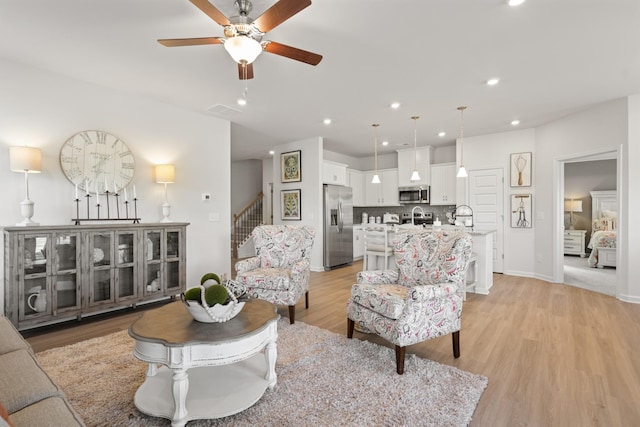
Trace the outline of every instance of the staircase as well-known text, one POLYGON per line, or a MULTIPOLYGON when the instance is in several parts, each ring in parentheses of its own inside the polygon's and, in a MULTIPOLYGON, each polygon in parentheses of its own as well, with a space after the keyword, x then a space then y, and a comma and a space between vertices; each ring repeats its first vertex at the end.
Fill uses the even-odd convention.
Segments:
POLYGON ((256 226, 263 224, 263 207, 264 195, 261 191, 241 212, 233 215, 232 244, 232 258, 238 258, 238 249, 250 239, 251 233, 256 226))

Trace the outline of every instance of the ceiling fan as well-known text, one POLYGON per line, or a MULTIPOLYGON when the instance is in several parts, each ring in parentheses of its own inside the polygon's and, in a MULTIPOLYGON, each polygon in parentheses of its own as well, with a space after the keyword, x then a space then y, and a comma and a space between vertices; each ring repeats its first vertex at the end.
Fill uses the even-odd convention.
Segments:
POLYGON ((234 5, 239 15, 228 18, 207 0, 188 0, 213 20, 224 28, 224 37, 183 38, 179 39, 158 39, 159 44, 170 47, 216 44, 223 44, 225 48, 238 65, 238 72, 240 80, 245 80, 254 78, 253 67, 253 62, 263 50, 268 52, 316 66, 321 60, 322 56, 311 52, 268 40, 262 40, 265 34, 311 4, 311 0, 280 0, 274 4, 255 20, 248 16, 253 6, 250 0, 235 0, 234 5))

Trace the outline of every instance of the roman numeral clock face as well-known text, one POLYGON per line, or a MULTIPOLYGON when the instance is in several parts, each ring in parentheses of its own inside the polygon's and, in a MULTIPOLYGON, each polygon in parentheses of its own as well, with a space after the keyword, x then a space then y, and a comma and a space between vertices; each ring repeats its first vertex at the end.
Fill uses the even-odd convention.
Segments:
POLYGON ((60 154, 60 162, 62 170, 69 180, 83 190, 93 192, 97 191, 103 193, 107 189, 111 192, 118 191, 127 186, 132 180, 135 170, 135 164, 133 155, 126 144, 114 135, 103 131, 89 130, 72 135, 63 145, 60 154))

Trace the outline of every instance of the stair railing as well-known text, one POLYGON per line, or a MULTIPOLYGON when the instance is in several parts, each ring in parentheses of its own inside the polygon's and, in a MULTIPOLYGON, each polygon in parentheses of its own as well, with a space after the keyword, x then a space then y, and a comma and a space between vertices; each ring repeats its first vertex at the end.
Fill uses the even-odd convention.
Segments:
POLYGON ((249 239, 254 228, 259 225, 263 224, 263 217, 264 195, 262 191, 240 212, 233 215, 233 227, 232 250, 232 258, 238 258, 238 248, 249 239))

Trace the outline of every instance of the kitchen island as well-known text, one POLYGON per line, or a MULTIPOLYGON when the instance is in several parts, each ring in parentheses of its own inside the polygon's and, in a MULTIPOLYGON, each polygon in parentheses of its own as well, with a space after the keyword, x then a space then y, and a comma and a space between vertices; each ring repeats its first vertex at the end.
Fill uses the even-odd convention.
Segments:
MULTIPOLYGON (((473 242, 472 251, 476 254, 477 258, 475 271, 476 275, 475 279, 474 287, 466 292, 471 292, 484 295, 489 295, 489 290, 493 284, 493 240, 496 230, 478 230, 468 228, 464 230, 471 235, 473 242)), ((449 226, 436 227, 430 226, 414 226, 410 224, 397 225, 383 224, 354 224, 354 232, 362 233, 366 227, 372 227, 386 230, 390 234, 387 241, 391 242, 393 238, 392 233, 416 230, 425 230, 452 229, 455 227, 449 226)), ((378 260, 374 259, 369 259, 369 265, 376 265, 378 260)), ((395 261, 392 255, 389 265, 394 267, 395 261)), ((470 267, 467 277, 469 279, 472 275, 470 267)))

